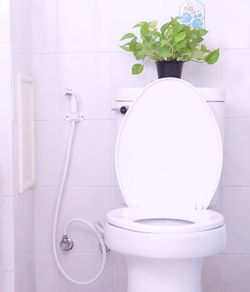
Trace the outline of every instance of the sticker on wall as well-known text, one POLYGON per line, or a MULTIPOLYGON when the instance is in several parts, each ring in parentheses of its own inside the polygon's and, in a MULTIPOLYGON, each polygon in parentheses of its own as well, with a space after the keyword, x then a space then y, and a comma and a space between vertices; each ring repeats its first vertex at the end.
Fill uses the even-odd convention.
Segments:
POLYGON ((204 4, 197 0, 187 0, 181 4, 179 12, 180 20, 181 23, 188 25, 192 28, 197 29, 205 28, 205 8, 204 4))

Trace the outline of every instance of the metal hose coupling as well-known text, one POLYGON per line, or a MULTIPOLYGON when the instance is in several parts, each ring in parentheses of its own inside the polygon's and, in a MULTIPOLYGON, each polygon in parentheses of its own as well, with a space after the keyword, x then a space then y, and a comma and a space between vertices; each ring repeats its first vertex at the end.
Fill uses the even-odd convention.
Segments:
POLYGON ((74 243, 72 239, 66 235, 63 235, 63 236, 60 242, 60 249, 63 251, 69 251, 73 249, 74 245, 74 243))

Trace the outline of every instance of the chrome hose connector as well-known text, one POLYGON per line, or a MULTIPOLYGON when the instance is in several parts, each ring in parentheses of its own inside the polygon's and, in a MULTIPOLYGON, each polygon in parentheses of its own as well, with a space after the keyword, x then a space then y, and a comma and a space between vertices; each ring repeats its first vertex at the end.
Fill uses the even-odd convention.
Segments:
POLYGON ((74 243, 72 239, 66 235, 63 235, 63 236, 60 242, 60 249, 63 251, 69 251, 73 249, 74 245, 74 243))

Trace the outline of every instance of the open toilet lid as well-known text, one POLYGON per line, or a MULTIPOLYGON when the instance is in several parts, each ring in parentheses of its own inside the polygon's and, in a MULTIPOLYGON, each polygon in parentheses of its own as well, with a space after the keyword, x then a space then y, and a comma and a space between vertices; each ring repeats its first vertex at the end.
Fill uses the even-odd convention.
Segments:
POLYGON ((196 207, 207 208, 216 190, 220 177, 222 165, 222 142, 217 124, 213 115, 200 93, 190 84, 180 79, 170 78, 164 78, 156 81, 147 86, 137 98, 125 116, 119 132, 117 140, 115 158, 117 178, 124 198, 129 207, 141 207, 160 208, 175 206, 195 209, 196 207))

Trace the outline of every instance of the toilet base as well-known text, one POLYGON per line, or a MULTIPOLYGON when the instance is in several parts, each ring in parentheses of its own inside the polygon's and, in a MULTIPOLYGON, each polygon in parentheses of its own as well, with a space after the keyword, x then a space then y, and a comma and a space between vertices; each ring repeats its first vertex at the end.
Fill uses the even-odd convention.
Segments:
POLYGON ((128 287, 127 292, 198 292, 202 292, 201 283, 201 273, 204 260, 203 258, 191 259, 163 259, 147 258, 131 256, 125 256, 128 270, 128 287))

